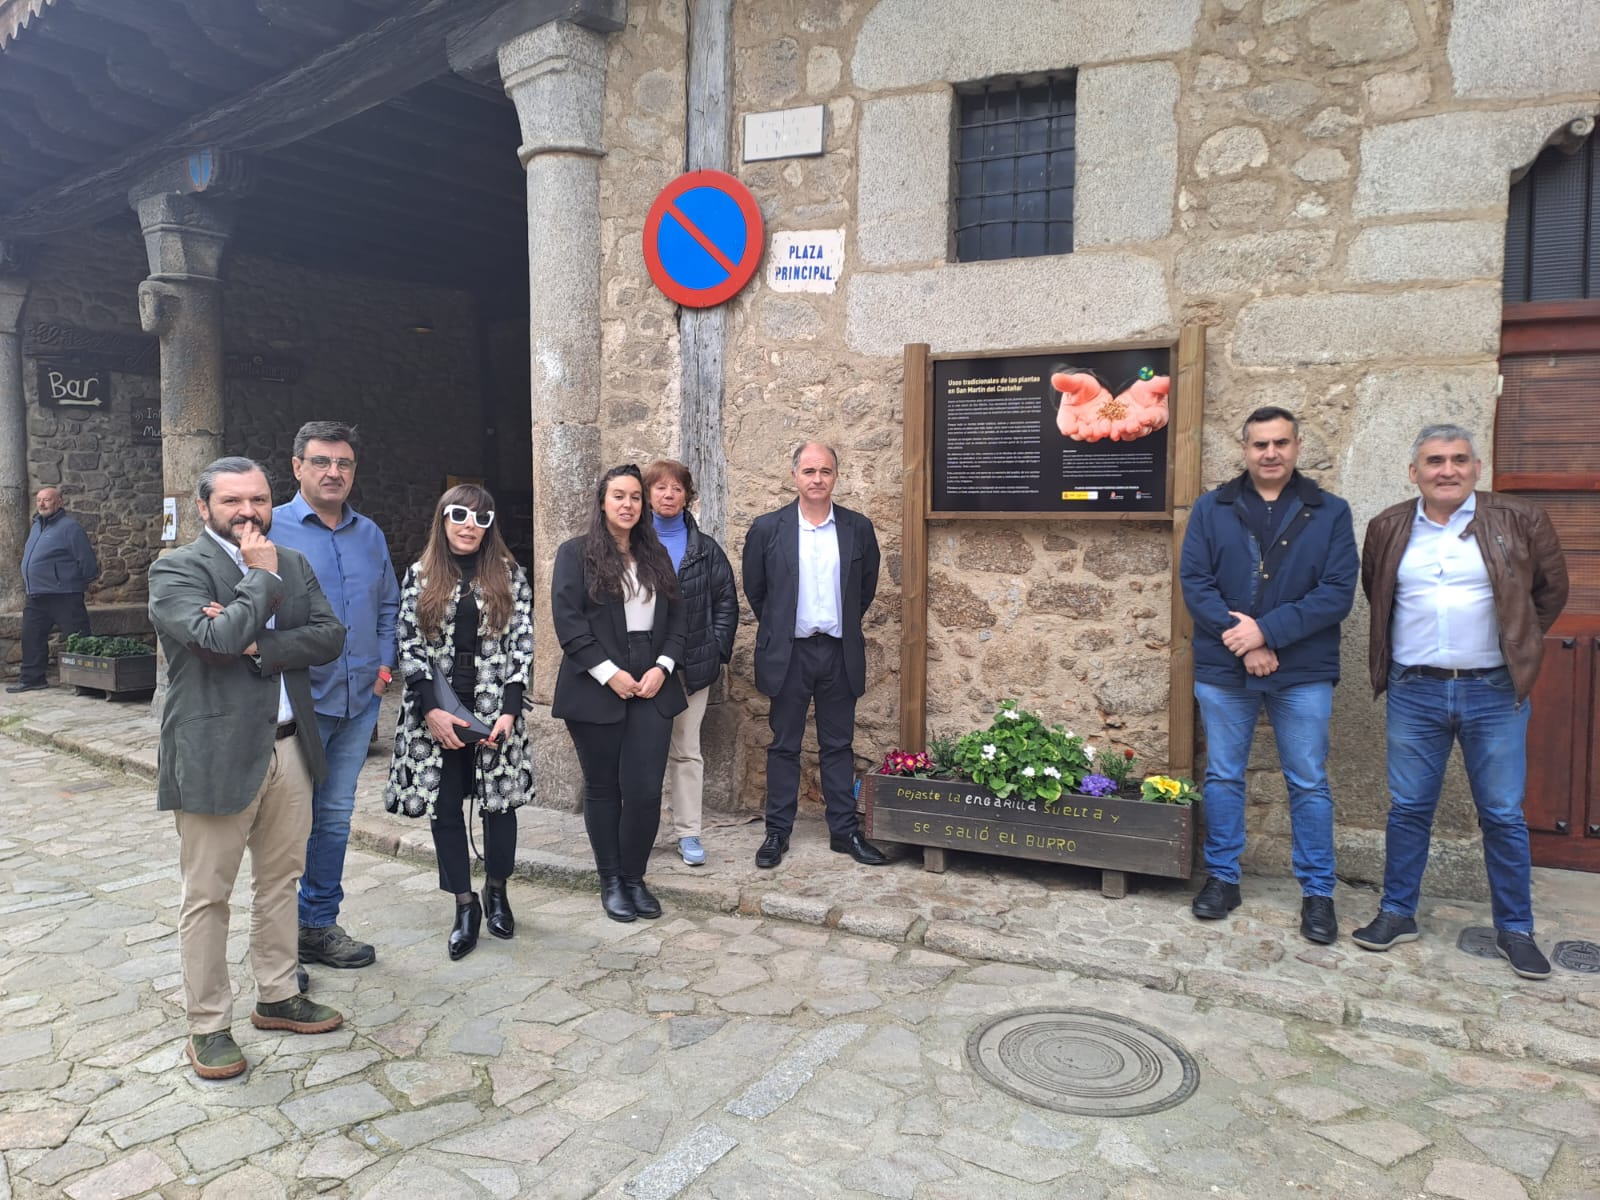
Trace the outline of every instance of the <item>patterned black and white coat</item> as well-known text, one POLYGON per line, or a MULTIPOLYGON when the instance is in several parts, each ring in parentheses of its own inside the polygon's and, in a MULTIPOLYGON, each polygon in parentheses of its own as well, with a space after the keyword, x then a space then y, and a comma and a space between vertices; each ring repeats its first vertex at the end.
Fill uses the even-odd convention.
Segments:
MULTIPOLYGON (((497 631, 479 626, 473 712, 491 727, 501 713, 505 687, 511 684, 530 685, 533 650, 533 594, 524 570, 511 562, 513 609, 508 628, 497 631)), ((442 749, 428 732, 417 689, 407 685, 395 734, 394 752, 384 799, 387 811, 412 817, 433 816, 441 779, 442 749)), ((454 660, 456 597, 449 601, 437 639, 425 639, 417 621, 418 601, 426 579, 415 562, 403 578, 397 625, 400 671, 406 680, 448 672, 454 660)), ((531 754, 525 718, 519 711, 510 734, 499 749, 477 748, 477 788, 482 809, 501 813, 528 803, 535 797, 531 754)), ((472 583, 480 614, 485 611, 479 583, 472 583)))

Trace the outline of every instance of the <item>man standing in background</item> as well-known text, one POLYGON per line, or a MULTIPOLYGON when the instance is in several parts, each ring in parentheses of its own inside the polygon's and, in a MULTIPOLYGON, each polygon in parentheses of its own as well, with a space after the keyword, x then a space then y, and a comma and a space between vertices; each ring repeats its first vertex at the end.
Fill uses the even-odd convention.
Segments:
POLYGON ((26 593, 22 627, 22 659, 19 682, 6 688, 12 694, 47 688, 48 640, 53 626, 68 634, 91 632, 84 596, 88 586, 100 574, 97 558, 85 532, 75 519, 63 510, 59 488, 47 485, 36 494, 36 509, 22 559, 21 573, 26 593))
POLYGON ((374 523, 347 504, 355 479, 357 434, 354 427, 339 422, 315 421, 304 424, 294 438, 292 465, 299 488, 293 499, 273 510, 276 541, 305 555, 332 610, 348 631, 341 655, 331 663, 311 668, 310 677, 318 731, 327 761, 327 776, 313 789, 311 829, 299 891, 299 958, 302 963, 318 963, 337 968, 360 968, 375 962, 375 947, 352 939, 337 922, 343 896, 342 877, 357 784, 396 659, 396 621, 400 594, 385 535, 374 523))

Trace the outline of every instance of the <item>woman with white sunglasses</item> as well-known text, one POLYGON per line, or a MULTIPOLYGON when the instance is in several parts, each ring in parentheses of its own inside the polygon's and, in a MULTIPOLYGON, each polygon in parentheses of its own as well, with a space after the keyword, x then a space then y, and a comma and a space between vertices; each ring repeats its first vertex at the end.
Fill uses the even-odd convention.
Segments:
POLYGON ((515 809, 533 799, 531 756, 522 709, 532 663, 532 592, 525 573, 513 560, 495 524, 494 498, 482 487, 466 484, 448 489, 438 502, 426 548, 404 577, 397 626, 400 666, 406 681, 385 803, 388 811, 430 818, 441 888, 454 896, 457 912, 446 943, 450 959, 460 959, 475 948, 485 913, 491 934, 512 938, 514 925, 505 883, 514 865, 517 827, 515 809), (472 887, 466 818, 466 805, 475 798, 483 821, 486 879, 481 902, 472 887), (472 718, 490 732, 475 738, 472 718), (452 697, 471 718, 452 713, 452 697))

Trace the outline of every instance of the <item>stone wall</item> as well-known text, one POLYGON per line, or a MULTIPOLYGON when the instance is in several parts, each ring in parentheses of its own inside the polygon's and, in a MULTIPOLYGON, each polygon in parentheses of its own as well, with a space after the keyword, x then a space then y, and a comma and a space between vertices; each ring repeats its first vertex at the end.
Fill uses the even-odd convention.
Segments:
MULTIPOLYGON (((1107 0, 1096 4, 993 0, 976 27, 960 0, 764 0, 736 6, 735 140, 744 113, 814 103, 827 105, 824 155, 734 167, 761 203, 768 231, 846 229, 845 282, 834 295, 772 294, 757 281, 731 303, 726 420, 731 551, 756 513, 788 500, 786 451, 807 436, 832 440, 844 456, 839 498, 877 523, 888 571, 867 629, 873 682, 861 706, 856 750, 862 766, 897 738, 901 346, 924 340, 936 351, 982 352, 1170 338, 1191 322, 1207 328, 1203 479, 1209 487, 1238 472, 1237 425, 1261 403, 1286 404, 1304 417, 1303 470, 1352 501, 1358 526, 1408 492, 1404 458, 1416 427, 1449 418, 1492 434, 1505 206, 1510 179, 1565 123, 1600 110, 1600 47, 1572 31, 1563 0, 1531 0, 1512 16, 1493 0, 1107 0), (1079 76, 1076 248, 1071 255, 984 263, 948 262, 952 84, 1074 67, 1079 76)), ((1165 757, 1165 677, 1172 592, 1164 526, 958 522, 930 529, 930 725, 957 729, 985 721, 996 700, 1017 695, 1070 725, 1135 749, 1154 767, 1165 757)), ((606 186, 608 458, 669 448, 676 425, 672 309, 644 279, 634 250, 644 206, 678 167, 679 5, 639 2, 613 45, 606 186), (648 122, 648 154, 629 122, 648 122)), ((1359 605, 1345 629, 1346 680, 1337 697, 1333 765, 1344 869, 1375 877, 1385 805, 1380 709, 1365 684, 1365 609, 1359 605)), ((1261 866, 1287 866, 1282 784, 1264 736, 1251 788, 1252 852, 1261 866)), ((752 690, 747 627, 732 670, 744 802, 758 798, 766 705, 752 690)), ((1457 785, 1439 815, 1451 888, 1471 891, 1472 811, 1457 785)))
MULTIPOLYGON (((486 472, 474 308, 467 293, 328 275, 247 255, 229 255, 224 289, 224 343, 229 354, 250 352, 293 361, 299 373, 290 384, 232 377, 226 382, 224 452, 252 456, 270 467, 280 503, 296 490, 290 463, 293 433, 307 419, 342 419, 359 425, 365 439, 352 502, 385 528, 399 570, 415 558, 425 541, 432 509, 447 473, 478 475, 486 472), (429 335, 410 332, 420 322, 434 327, 429 335)), ((159 446, 133 442, 131 412, 136 403, 160 400, 157 376, 113 372, 107 409, 73 414, 39 406, 31 358, 25 371, 31 489, 56 483, 97 546, 103 574, 88 596, 94 606, 143 601, 146 570, 160 548, 162 466, 159 446)), ((43 246, 30 265, 33 285, 21 322, 24 330, 41 321, 140 337, 136 289, 148 270, 137 224, 131 214, 84 234, 43 246)), ((526 487, 525 455, 515 486, 526 487)))

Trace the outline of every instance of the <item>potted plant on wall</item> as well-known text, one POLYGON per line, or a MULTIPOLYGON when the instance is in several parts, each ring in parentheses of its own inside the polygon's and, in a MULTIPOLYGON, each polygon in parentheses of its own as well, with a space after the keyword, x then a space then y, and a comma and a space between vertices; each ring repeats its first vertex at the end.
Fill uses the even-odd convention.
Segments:
POLYGON ((81 695, 87 690, 103 691, 108 699, 121 693, 153 692, 156 685, 156 657, 152 648, 141 639, 128 637, 106 637, 87 634, 73 634, 68 637, 65 650, 60 657, 60 675, 62 684, 73 684, 81 695))
MULTIPOLYGON (((1192 871, 1198 793, 1191 781, 1158 774, 1134 780, 1135 757, 1130 750, 1097 749, 1083 738, 1007 700, 988 729, 930 740, 929 751, 915 754, 892 750, 878 770, 863 779, 866 834, 871 837, 920 845, 936 851, 956 849, 1097 868, 1113 873, 1131 872, 1187 879, 1192 871)), ((1107 885, 1108 893, 1120 894, 1120 877, 1107 885)), ((942 854, 934 853, 930 867, 942 869, 942 854)))

